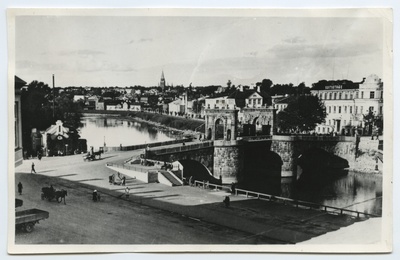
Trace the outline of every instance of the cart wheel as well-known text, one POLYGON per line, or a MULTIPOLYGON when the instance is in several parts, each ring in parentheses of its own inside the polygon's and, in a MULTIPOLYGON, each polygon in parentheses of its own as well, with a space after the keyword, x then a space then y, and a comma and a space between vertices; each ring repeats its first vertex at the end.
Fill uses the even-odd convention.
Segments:
POLYGON ((31 233, 33 231, 34 225, 33 223, 26 223, 25 226, 25 230, 27 233, 31 233))
POLYGON ((60 203, 62 202, 62 197, 58 197, 60 198, 57 198, 57 202, 60 203))

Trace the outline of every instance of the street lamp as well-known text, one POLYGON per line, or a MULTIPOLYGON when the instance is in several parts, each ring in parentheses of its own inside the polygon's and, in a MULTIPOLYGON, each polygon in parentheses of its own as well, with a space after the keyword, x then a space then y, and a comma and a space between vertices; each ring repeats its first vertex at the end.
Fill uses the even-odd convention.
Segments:
POLYGON ((65 144, 66 149, 65 154, 66 156, 67 154, 68 148, 68 144, 65 144))

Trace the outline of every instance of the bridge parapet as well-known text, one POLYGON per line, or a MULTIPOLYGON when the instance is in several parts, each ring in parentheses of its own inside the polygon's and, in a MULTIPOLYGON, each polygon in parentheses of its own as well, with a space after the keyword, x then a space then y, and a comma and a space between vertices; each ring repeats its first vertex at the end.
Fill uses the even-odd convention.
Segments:
POLYGON ((356 141, 356 137, 344 136, 319 136, 299 135, 273 135, 272 138, 273 141, 305 141, 314 142, 312 141, 319 142, 323 141, 330 142, 354 142, 356 141))

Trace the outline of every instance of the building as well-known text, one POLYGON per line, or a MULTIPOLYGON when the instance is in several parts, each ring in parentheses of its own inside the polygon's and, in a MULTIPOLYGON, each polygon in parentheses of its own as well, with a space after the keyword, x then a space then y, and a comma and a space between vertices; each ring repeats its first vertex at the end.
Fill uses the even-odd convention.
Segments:
POLYGON ((379 77, 375 75, 370 75, 361 82, 352 84, 348 84, 347 81, 339 82, 341 81, 326 81, 326 84, 317 86, 311 90, 311 94, 318 96, 325 106, 327 115, 324 123, 317 125, 315 131, 320 134, 335 133, 340 134, 353 135, 356 129, 361 135, 367 131, 363 116, 370 112, 379 117, 383 117, 383 83, 379 77))
POLYGON ((168 112, 172 115, 183 114, 185 113, 185 109, 184 100, 182 99, 178 99, 173 101, 169 103, 168 104, 168 112))
POLYGON ((209 98, 205 99, 205 108, 208 109, 232 109, 236 108, 235 98, 230 98, 227 96, 223 96, 221 97, 209 98))
POLYGON ((14 145, 15 151, 15 155, 14 162, 15 166, 22 164, 23 160, 23 156, 22 135, 22 129, 21 108, 21 90, 25 85, 26 87, 26 82, 19 78, 20 77, 15 76, 14 79, 15 101, 14 99, 14 129, 15 141, 14 145))
POLYGON ((284 110, 288 105, 289 101, 291 98, 291 97, 287 95, 285 96, 281 95, 279 96, 273 96, 272 99, 273 108, 276 109, 276 113, 280 113, 279 112, 284 110))
POLYGON ((62 122, 61 120, 57 120, 55 125, 52 125, 44 131, 43 136, 44 137, 42 141, 46 152, 47 156, 58 155, 63 155, 67 153, 69 142, 69 128, 64 127, 62 122))

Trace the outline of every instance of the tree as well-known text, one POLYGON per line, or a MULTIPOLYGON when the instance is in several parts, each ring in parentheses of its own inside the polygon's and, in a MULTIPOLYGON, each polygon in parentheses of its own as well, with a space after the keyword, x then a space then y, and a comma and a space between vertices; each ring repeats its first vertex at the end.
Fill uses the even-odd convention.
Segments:
POLYGON ((367 134, 370 135, 375 131, 379 131, 377 130, 378 128, 380 132, 381 131, 383 127, 383 121, 381 116, 376 116, 375 113, 370 110, 369 111, 367 114, 363 115, 363 120, 365 124, 365 128, 367 129, 367 134))
POLYGON ((21 95, 21 109, 22 121, 23 143, 24 148, 30 153, 32 146, 31 133, 34 128, 40 131, 45 130, 58 120, 61 120, 67 128, 68 127, 73 132, 71 140, 75 138, 78 139, 79 135, 77 132, 77 128, 81 126, 81 115, 79 112, 79 104, 73 102, 73 94, 71 93, 62 92, 53 98, 53 91, 45 84, 43 82, 33 81, 28 86, 27 90, 23 91, 21 95), (54 101, 54 108, 53 105, 53 99, 54 101))
POLYGON ((300 96, 292 97, 288 104, 286 108, 278 114, 277 122, 278 126, 282 131, 287 132, 296 132, 309 131, 315 129, 316 125, 320 123, 324 122, 326 115, 325 105, 321 102, 317 96, 307 95, 302 95, 300 96))

